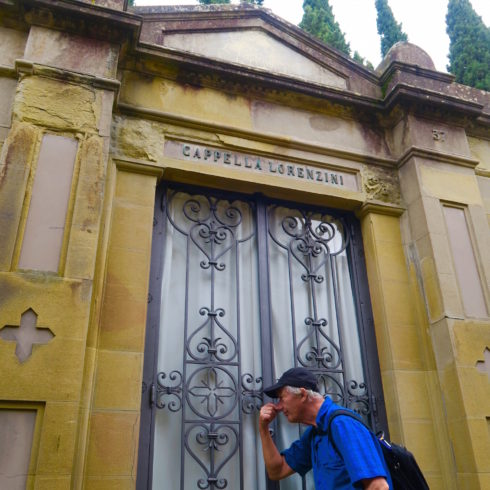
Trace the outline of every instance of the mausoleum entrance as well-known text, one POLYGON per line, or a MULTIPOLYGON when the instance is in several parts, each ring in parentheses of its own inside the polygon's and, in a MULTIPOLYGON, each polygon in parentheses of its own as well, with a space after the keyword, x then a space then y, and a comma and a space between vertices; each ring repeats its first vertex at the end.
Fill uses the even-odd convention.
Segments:
MULTIPOLYGON (((243 195, 166 183, 158 188, 156 200, 140 436, 138 488, 207 489, 269 489, 278 487, 266 481, 257 431, 258 408, 265 402, 261 389, 291 366, 304 366, 316 373, 322 393, 360 413, 373 428, 387 430, 359 224, 353 213, 270 199, 260 194, 243 195)), ((279 445, 284 446, 299 436, 304 428, 287 424, 280 416, 274 431, 279 445)), ((281 483, 281 489, 311 488, 309 483, 295 477, 281 483)))

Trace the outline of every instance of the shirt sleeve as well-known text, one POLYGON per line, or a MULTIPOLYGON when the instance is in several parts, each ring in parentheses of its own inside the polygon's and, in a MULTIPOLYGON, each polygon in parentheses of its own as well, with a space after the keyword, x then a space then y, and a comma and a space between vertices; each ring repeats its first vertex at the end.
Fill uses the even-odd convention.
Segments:
POLYGON ((381 477, 388 478, 388 473, 381 448, 374 435, 369 432, 362 424, 352 418, 339 416, 334 419, 331 428, 331 433, 337 447, 340 452, 352 483, 356 486, 361 480, 369 478, 381 477))
POLYGON ((281 454, 284 456, 287 463, 293 470, 303 476, 312 468, 311 457, 311 429, 307 429, 300 439, 296 440, 289 448, 282 451, 281 454))

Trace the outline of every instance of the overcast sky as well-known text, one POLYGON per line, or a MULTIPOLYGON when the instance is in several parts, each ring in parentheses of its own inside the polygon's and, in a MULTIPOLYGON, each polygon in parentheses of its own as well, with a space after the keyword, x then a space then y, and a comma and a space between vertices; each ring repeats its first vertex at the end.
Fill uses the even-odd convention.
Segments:
MULTIPOLYGON (((446 71, 449 42, 446 32, 445 16, 447 11, 447 0, 388 0, 397 21, 402 23, 403 29, 408 35, 409 41, 423 48, 432 58, 437 69, 441 71, 446 71)), ((356 50, 376 67, 380 61, 380 43, 376 25, 376 11, 374 6, 375 0, 330 0, 336 19, 350 44, 352 52, 356 50)), ((275 14, 294 24, 301 22, 303 0, 264 0, 264 7, 271 9, 275 14)), ((483 19, 486 25, 490 26, 490 0, 471 0, 474 9, 483 19)), ((136 0, 136 5, 155 5, 198 4, 197 0, 136 0)), ((235 0, 231 3, 239 3, 235 0)))

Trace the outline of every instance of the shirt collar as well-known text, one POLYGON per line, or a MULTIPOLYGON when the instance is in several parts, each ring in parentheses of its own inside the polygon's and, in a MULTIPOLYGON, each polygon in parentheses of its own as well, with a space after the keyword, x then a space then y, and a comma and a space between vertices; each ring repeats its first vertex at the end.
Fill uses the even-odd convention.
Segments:
POLYGON ((320 408, 316 417, 316 424, 318 428, 320 428, 325 429, 324 425, 328 420, 328 414, 333 407, 334 404, 332 400, 327 396, 324 401, 320 408))

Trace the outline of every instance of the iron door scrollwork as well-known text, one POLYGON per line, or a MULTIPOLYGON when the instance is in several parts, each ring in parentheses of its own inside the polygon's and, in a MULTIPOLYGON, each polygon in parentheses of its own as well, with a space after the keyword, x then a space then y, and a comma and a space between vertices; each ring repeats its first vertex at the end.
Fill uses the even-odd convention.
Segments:
MULTIPOLYGON (((186 237, 187 249, 186 268, 198 268, 205 274, 207 303, 203 305, 196 305, 186 301, 184 316, 184 352, 181 369, 157 373, 152 402, 156 408, 182 414, 181 484, 183 489, 188 458, 192 458, 194 466, 199 468, 200 475, 194 482, 198 489, 223 489, 231 487, 227 476, 227 467, 233 459, 239 459, 232 464, 240 468, 240 483, 243 478, 243 464, 241 454, 241 436, 242 414, 249 414, 259 409, 262 403, 262 378, 251 373, 243 373, 241 363, 239 315, 235 314, 233 319, 229 318, 226 305, 221 304, 223 295, 217 294, 216 284, 220 277, 229 267, 234 267, 235 291, 232 307, 239 311, 240 297, 238 293, 239 263, 237 256, 240 244, 252 240, 255 234, 255 228, 249 225, 250 231, 245 237, 241 228, 243 224, 242 208, 232 203, 212 196, 190 196, 184 201, 175 201, 180 209, 176 211, 174 201, 177 192, 165 196, 164 208, 168 222, 174 230, 186 237), (192 325, 188 308, 197 308, 200 322, 192 325), (191 263, 191 258, 199 258, 198 263, 191 263)), ((241 203, 241 207, 249 208, 250 204, 241 203)))
MULTIPOLYGON (((279 485, 266 481, 264 471, 247 480, 246 454, 257 451, 257 440, 244 437, 256 432, 255 418, 264 401, 263 386, 278 377, 281 364, 306 367, 317 376, 321 393, 358 412, 377 430, 386 426, 375 426, 380 384, 375 342, 365 337, 374 336, 359 233, 352 214, 268 200, 263 196, 241 196, 172 185, 159 186, 152 260, 152 267, 145 360, 144 397, 142 413, 140 449, 149 448, 144 458, 138 461, 138 489, 169 488, 164 476, 153 477, 154 468, 166 454, 166 438, 180 453, 166 471, 175 472, 172 489, 230 489, 244 490, 261 481, 257 488, 278 489, 279 485), (253 341, 243 311, 253 303, 257 333, 253 341), (286 338, 287 353, 281 352, 282 344, 274 338, 279 334, 286 338), (356 343, 356 369, 352 368, 352 339, 356 343), (342 314, 346 297, 350 300, 348 320, 342 314), (169 359, 161 363, 162 353, 159 349, 166 342, 170 346, 163 356, 169 359), (173 304, 166 295, 173 287, 176 291, 173 304), (254 363, 249 363, 247 350, 254 350, 254 363), (175 315, 165 316, 165 309, 177 310, 175 315), (246 299, 245 288, 252 299, 246 299)), ((281 429, 279 421, 276 428, 278 437, 281 429)))
POLYGON ((292 339, 295 365, 305 367, 316 374, 321 393, 329 396, 337 403, 353 409, 370 422, 371 403, 365 379, 348 379, 346 370, 343 341, 349 326, 356 337, 359 335, 357 325, 346 325, 339 313, 342 293, 352 297, 355 293, 350 287, 348 291, 341 291, 339 284, 339 270, 336 262, 341 255, 348 262, 347 253, 351 244, 350 229, 344 216, 329 214, 307 209, 293 209, 270 205, 268 215, 268 231, 271 246, 281 248, 287 256, 287 265, 290 284, 289 293, 292 311, 291 318, 292 339), (298 309, 294 303, 299 288, 305 288, 309 304, 303 307, 305 313, 298 322, 298 309), (325 302, 321 305, 320 296, 330 294, 330 301, 326 308, 325 302), (335 325, 330 325, 326 315, 330 315, 335 325))

